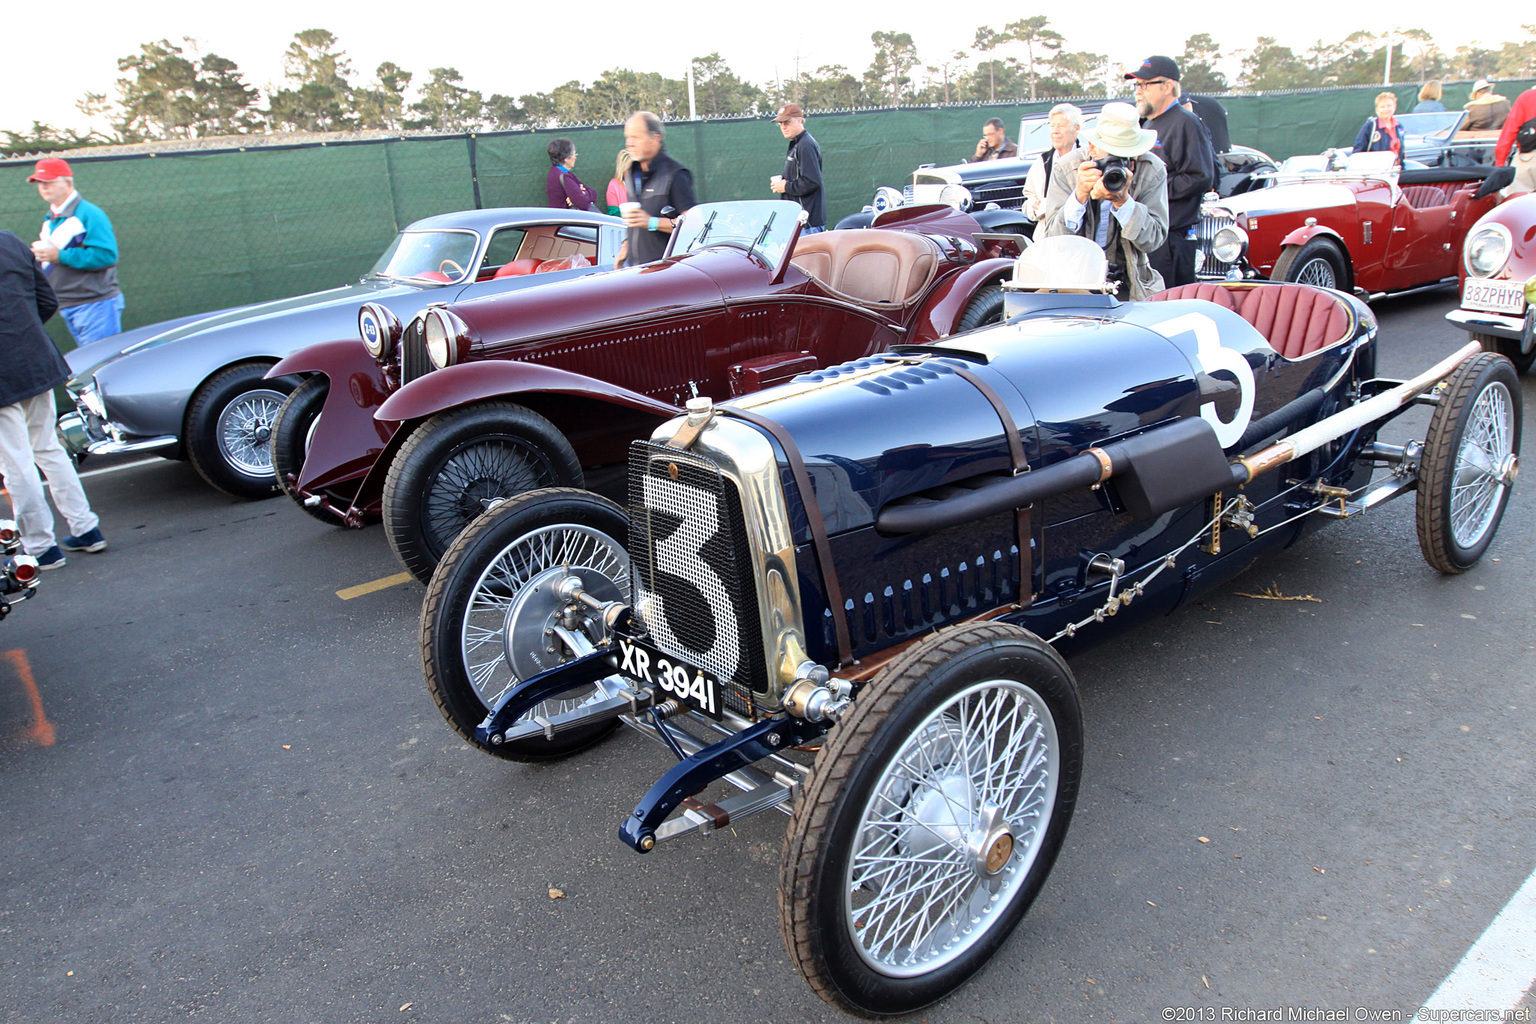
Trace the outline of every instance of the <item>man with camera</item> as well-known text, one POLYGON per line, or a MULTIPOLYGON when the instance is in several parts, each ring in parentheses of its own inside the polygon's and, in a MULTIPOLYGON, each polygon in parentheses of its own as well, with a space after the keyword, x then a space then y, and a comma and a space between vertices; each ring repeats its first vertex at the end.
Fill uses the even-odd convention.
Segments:
POLYGON ((1139 127, 1136 110, 1129 103, 1106 103, 1095 125, 1079 135, 1089 148, 1057 157, 1036 238, 1072 233, 1093 239, 1105 250, 1111 277, 1121 298, 1143 299, 1164 287, 1163 280, 1150 264, 1149 255, 1164 244, 1168 230, 1167 174, 1162 160, 1150 152, 1157 140, 1156 132, 1139 127))

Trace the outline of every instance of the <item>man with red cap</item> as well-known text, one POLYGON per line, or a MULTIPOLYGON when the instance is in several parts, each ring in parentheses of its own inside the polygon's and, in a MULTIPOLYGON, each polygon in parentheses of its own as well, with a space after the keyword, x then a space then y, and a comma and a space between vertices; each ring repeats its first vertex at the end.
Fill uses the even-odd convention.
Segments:
POLYGON ((58 300, 59 310, 78 345, 120 333, 124 300, 117 281, 118 248, 111 222, 99 207, 84 200, 75 189, 71 166, 61 158, 40 159, 28 181, 35 184, 49 208, 37 242, 31 244, 33 255, 41 265, 58 300))

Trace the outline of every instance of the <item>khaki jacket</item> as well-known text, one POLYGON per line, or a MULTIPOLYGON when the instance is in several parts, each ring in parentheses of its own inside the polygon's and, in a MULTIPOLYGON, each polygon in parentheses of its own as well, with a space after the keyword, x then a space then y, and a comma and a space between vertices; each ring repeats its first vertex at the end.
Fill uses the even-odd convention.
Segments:
MULTIPOLYGON (((1131 197, 1137 204, 1129 223, 1118 230, 1121 260, 1116 261, 1111 254, 1111 262, 1122 262, 1128 269, 1129 297, 1134 300, 1144 299, 1165 287, 1160 274, 1151 267, 1148 254, 1164 245, 1168 232, 1167 170, 1159 156, 1149 153, 1137 158, 1130 185, 1131 197)), ((1064 212, 1065 202, 1076 193, 1078 168, 1089 157, 1086 151, 1079 150, 1056 159, 1036 234, 1037 238, 1066 234, 1088 234, 1090 219, 1087 215, 1077 232, 1067 227, 1064 212)))

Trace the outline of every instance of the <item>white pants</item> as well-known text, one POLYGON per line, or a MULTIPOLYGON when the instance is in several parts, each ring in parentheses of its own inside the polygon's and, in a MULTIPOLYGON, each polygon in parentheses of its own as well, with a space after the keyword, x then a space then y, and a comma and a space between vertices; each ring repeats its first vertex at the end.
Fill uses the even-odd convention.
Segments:
POLYGON ((91 509, 71 459, 61 446, 55 430, 56 411, 52 389, 31 398, 0 408, 0 466, 22 536, 23 552, 39 557, 55 544, 53 515, 44 496, 39 470, 45 475, 53 500, 77 537, 97 527, 99 520, 91 509))

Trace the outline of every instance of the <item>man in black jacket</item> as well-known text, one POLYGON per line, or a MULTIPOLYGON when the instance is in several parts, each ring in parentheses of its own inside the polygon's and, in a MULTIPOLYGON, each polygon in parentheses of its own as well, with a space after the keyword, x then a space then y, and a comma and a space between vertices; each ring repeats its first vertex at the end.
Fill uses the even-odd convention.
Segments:
POLYGON ((1155 152, 1162 158, 1167 170, 1169 220, 1167 241, 1159 251, 1150 254, 1152 266, 1163 276, 1166 288, 1194 282, 1197 241, 1193 236, 1204 194, 1215 186, 1217 180, 1211 145, 1199 120, 1178 103, 1181 92, 1178 64, 1166 56, 1151 56, 1135 70, 1125 74, 1126 80, 1135 80, 1136 102, 1142 125, 1157 132, 1158 142, 1155 152))
POLYGON ((624 128, 626 149, 634 162, 626 177, 627 202, 624 206, 623 218, 628 231, 615 266, 636 266, 658 260, 664 255, 669 239, 683 213, 696 204, 690 171, 669 156, 664 149, 665 130, 659 117, 650 111, 639 111, 626 120, 624 128))
POLYGON ((804 127, 804 110, 797 104, 791 103, 783 106, 774 120, 779 126, 782 134, 789 141, 784 174, 770 181, 771 190, 798 201, 809 217, 801 234, 812 234, 825 230, 825 206, 821 157, 818 143, 804 127))
POLYGON ((76 534, 60 542, 67 550, 97 552, 107 547, 69 456, 63 451, 56 434, 53 388, 69 378, 68 367, 42 326, 58 309, 57 298, 30 250, 15 234, 0 230, 0 465, 22 535, 23 551, 36 557, 42 570, 65 565, 65 557, 55 541, 53 515, 44 496, 39 466, 46 476, 50 493, 76 534))

